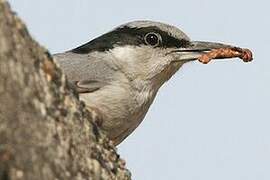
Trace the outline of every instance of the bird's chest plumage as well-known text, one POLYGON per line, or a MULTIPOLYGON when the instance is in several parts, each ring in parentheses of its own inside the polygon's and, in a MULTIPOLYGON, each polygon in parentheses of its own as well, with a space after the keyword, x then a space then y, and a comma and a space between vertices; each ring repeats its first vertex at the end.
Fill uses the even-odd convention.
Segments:
POLYGON ((142 88, 139 90, 134 90, 134 87, 116 84, 111 86, 106 87, 99 91, 92 94, 81 94, 80 97, 85 102, 87 106, 92 107, 100 107, 98 109, 103 116, 102 129, 107 133, 108 137, 114 141, 117 144, 127 137, 141 122, 146 114, 149 108, 152 103, 156 93, 150 88, 142 88))
POLYGON ((133 98, 134 103, 135 102, 133 107, 131 107, 132 109, 130 112, 129 116, 126 117, 123 121, 123 125, 120 132, 118 129, 116 134, 117 134, 115 138, 115 142, 120 142, 124 139, 130 134, 137 128, 144 118, 148 110, 154 99, 155 95, 155 92, 145 90, 140 92, 135 92, 133 96, 129 98, 133 98))

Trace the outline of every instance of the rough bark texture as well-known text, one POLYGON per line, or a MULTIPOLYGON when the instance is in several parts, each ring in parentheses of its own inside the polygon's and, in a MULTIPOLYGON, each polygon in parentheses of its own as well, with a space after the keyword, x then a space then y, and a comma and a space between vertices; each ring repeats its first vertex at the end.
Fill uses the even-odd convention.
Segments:
POLYGON ((76 92, 73 92, 68 86, 65 78, 53 62, 49 53, 38 45, 30 36, 25 26, 18 17, 11 12, 9 6, 4 0, 0 0, 0 179, 6 180, 25 179, 94 179, 130 179, 130 173, 125 169, 123 160, 120 159, 115 148, 103 135, 95 124, 91 122, 91 114, 85 108, 83 103, 79 101, 76 92))

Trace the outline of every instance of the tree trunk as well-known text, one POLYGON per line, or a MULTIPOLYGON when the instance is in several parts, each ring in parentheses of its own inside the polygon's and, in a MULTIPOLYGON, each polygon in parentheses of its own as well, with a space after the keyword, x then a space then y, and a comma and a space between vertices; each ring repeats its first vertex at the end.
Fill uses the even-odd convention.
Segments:
POLYGON ((65 78, 59 69, 54 63, 49 53, 31 38, 25 26, 22 22, 15 14, 11 12, 9 5, 4 0, 0 0, 0 179, 6 180, 25 179, 66 179, 130 179, 130 175, 129 171, 125 169, 124 161, 120 159, 114 146, 106 139, 101 131, 95 124, 91 122, 91 113, 86 110, 84 104, 78 100, 78 95, 69 87, 65 78))

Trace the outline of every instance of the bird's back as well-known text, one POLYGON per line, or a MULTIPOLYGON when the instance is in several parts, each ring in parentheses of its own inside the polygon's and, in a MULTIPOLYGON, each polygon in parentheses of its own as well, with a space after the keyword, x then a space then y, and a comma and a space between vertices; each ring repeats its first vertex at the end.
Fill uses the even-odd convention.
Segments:
POLYGON ((111 60, 106 57, 106 59, 102 56, 98 54, 78 54, 70 52, 66 52, 64 53, 60 53, 53 56, 56 61, 60 66, 63 71, 68 78, 69 81, 91 81, 89 80, 95 81, 104 82, 109 82, 111 81, 113 77, 115 72, 114 68, 110 64, 111 60))

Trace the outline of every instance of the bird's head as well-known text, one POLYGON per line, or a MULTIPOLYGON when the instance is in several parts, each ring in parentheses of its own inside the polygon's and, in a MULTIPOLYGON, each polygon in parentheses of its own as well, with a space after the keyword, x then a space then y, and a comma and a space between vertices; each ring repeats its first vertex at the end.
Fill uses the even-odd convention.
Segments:
POLYGON ((149 82, 153 84, 157 87, 159 87, 173 75, 184 63, 195 60, 204 53, 214 49, 223 48, 233 46, 218 43, 197 41, 191 41, 189 37, 181 30, 173 26, 157 22, 149 21, 135 21, 123 25, 71 51, 74 53, 79 53, 83 54, 92 53, 100 53, 104 57, 105 54, 114 57, 114 62, 120 69, 124 73, 132 80, 141 80, 149 82))

